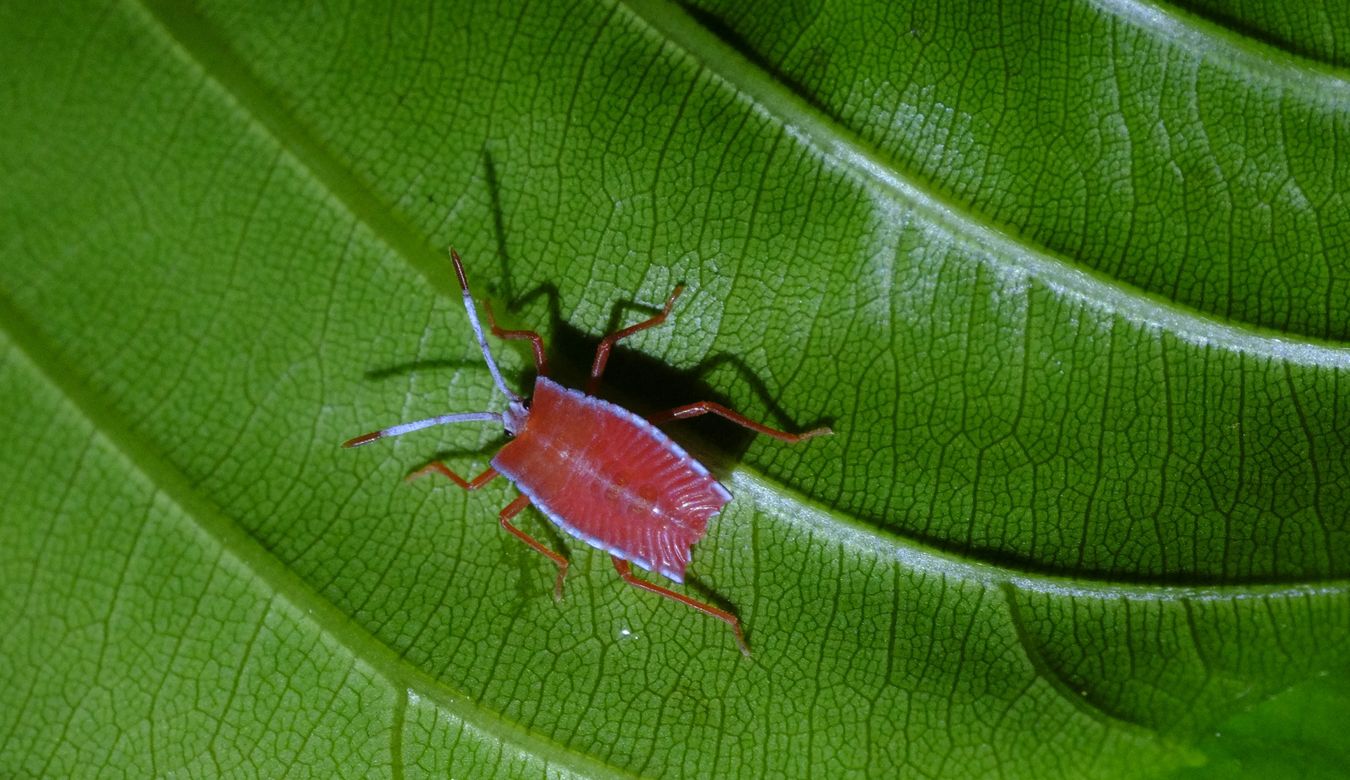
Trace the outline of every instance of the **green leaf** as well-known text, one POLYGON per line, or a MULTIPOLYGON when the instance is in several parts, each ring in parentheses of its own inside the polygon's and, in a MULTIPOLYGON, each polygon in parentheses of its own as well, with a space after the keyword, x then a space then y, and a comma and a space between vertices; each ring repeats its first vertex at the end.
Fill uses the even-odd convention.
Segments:
MULTIPOLYGON (((918 8, 859 2, 379 5, 133 2, 0 4, 0 386, 0 623, 0 775, 470 775, 1173 777, 1262 765, 1315 774, 1345 755, 1307 713, 1335 721, 1350 712, 1350 304, 1345 19, 1296 2, 1284 17, 1196 2, 1194 10, 1113 0, 918 8), (434 456, 465 474, 482 470, 502 435, 470 425, 345 450, 338 443, 371 428, 442 412, 502 407, 472 341, 443 249, 452 242, 510 327, 539 327, 560 377, 583 377, 597 339, 688 285, 669 324, 631 339, 610 366, 607 392, 647 410, 712 396, 771 425, 797 430, 826 420, 838 435, 792 447, 715 422, 672 426, 736 495, 695 550, 689 593, 739 614, 755 654, 743 659, 724 624, 619 582, 606 558, 527 512, 521 526, 573 560, 564 602, 551 600, 552 566, 502 531, 493 516, 515 493, 501 481, 469 495, 443 481, 400 481, 434 456)), ((509 378, 529 382, 529 351, 495 344, 509 378)))

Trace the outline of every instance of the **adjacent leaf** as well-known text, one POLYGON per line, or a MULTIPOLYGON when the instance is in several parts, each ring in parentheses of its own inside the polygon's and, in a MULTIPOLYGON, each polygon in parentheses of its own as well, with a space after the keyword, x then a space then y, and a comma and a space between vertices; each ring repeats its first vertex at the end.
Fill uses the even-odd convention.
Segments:
POLYGON ((1177 776, 1183 778, 1222 778, 1229 780, 1240 778, 1343 778, 1350 752, 1341 732, 1349 681, 1343 670, 1336 674, 1320 675, 1275 697, 1254 711, 1242 713, 1217 726, 1214 733, 1199 743, 1211 759, 1204 766, 1182 770, 1177 776))
MULTIPOLYGON (((388 7, 91 2, 0 9, 0 89, 13 109, 0 120, 0 392, 3 434, 0 587, 0 773, 21 775, 146 774, 821 776, 1133 776, 1220 770, 1236 760, 1320 771, 1329 741, 1302 728, 1296 700, 1318 679, 1318 712, 1350 712, 1350 519, 1347 170, 1335 162, 1347 134, 1339 23, 1099 1, 900 10, 884 3, 605 3, 388 7), (451 409, 497 408, 444 262, 449 242, 511 322, 543 331, 562 376, 583 374, 598 336, 688 284, 671 325, 637 337, 609 371, 613 395, 652 409, 710 395, 777 426, 831 422, 838 436, 792 448, 715 424, 680 429, 737 495, 695 554, 693 592, 739 612, 756 655, 746 662, 722 624, 622 585, 600 553, 525 521, 575 561, 564 603, 550 600, 551 567, 496 526, 508 485, 473 492, 400 478, 436 455, 466 473, 482 467, 501 435, 461 428, 341 452, 338 442, 376 426, 451 409)), ((498 347, 511 376, 528 383, 528 355, 517 344, 498 347)))

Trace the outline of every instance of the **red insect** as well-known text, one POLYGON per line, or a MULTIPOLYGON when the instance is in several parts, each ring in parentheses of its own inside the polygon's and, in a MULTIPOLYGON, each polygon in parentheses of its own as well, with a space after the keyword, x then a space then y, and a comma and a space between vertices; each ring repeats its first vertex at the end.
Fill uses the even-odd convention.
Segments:
POLYGON ((471 421, 497 421, 514 437, 498 452, 485 472, 467 481, 441 462, 434 462, 410 476, 409 480, 436 471, 468 491, 479 489, 500 474, 506 476, 522 493, 499 513, 502 527, 558 566, 554 598, 561 599, 568 561, 510 523, 530 503, 561 529, 588 544, 609 553, 620 576, 630 584, 684 604, 729 624, 743 653, 750 655, 738 619, 728 612, 633 576, 630 562, 682 584, 692 546, 705 535, 709 519, 731 500, 731 494, 683 449, 654 426, 711 413, 756 432, 793 443, 832 432, 823 426, 797 435, 769 428, 711 401, 698 402, 643 417, 594 395, 614 343, 665 321, 683 288, 674 289, 660 314, 606 336, 598 346, 585 393, 566 388, 548 378, 543 341, 537 332, 501 329, 485 301, 492 334, 504 339, 531 341, 538 377, 529 403, 507 387, 489 351, 457 252, 450 251, 469 319, 491 375, 509 401, 505 413, 479 412, 449 414, 366 433, 343 443, 347 448, 437 425, 471 421))

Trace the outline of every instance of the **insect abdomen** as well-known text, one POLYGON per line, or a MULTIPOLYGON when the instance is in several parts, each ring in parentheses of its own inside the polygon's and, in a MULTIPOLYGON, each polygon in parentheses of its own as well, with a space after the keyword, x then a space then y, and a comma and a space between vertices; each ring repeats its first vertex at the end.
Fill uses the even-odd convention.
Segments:
POLYGON ((682 583, 692 545, 705 535, 708 520, 730 500, 730 494, 692 457, 652 425, 621 407, 561 386, 543 376, 537 382, 526 426, 492 459, 493 466, 512 481, 559 527, 589 544, 682 583))

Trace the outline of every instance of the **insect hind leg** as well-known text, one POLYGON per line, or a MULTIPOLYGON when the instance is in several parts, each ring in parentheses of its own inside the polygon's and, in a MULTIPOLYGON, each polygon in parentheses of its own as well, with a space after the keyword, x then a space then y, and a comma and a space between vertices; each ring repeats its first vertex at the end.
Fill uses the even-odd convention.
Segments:
POLYGON ((555 582, 554 595, 555 601, 561 601, 563 594, 563 586, 568 566, 567 560, 515 526, 509 521, 530 504, 529 496, 521 495, 501 510, 499 517, 501 526, 536 551, 553 561, 558 566, 558 574, 555 582))
POLYGON ((696 600, 663 587, 638 578, 633 573, 629 562, 616 556, 611 556, 613 563, 621 578, 632 585, 686 605, 726 623, 732 630, 741 652, 748 658, 751 654, 743 634, 739 621, 734 615, 705 603, 696 600))
POLYGON ((607 335, 597 347, 586 391, 588 395, 595 395, 600 378, 603 373, 612 347, 619 341, 641 331, 662 324, 670 314, 674 303, 683 290, 683 285, 678 285, 669 296, 661 312, 649 319, 607 335))
POLYGON ((718 403, 707 401, 702 401, 649 415, 646 420, 656 426, 673 420, 681 420, 709 414, 713 414, 757 433, 769 436, 790 443, 795 443, 819 436, 832 435, 833 431, 828 427, 823 426, 800 433, 790 433, 769 427, 748 418, 718 403))

